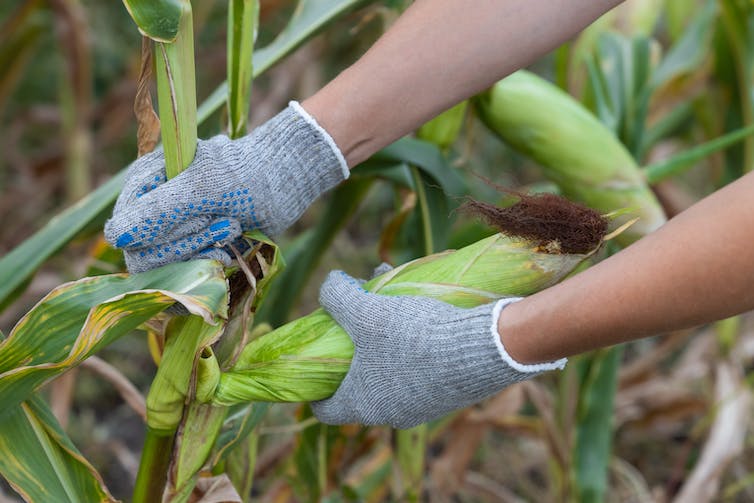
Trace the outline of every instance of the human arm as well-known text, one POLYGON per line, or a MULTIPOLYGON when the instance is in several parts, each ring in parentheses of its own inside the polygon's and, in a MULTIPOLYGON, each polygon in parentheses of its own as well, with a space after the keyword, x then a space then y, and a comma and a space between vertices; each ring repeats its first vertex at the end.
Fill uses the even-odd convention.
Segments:
POLYGON ((623 0, 416 0, 365 55, 326 86, 301 104, 332 136, 344 154, 349 166, 353 167, 380 149, 406 134, 449 107, 481 91, 505 76, 531 63, 573 36, 604 13, 619 4, 623 0))
POLYGON ((498 330, 504 345, 513 358, 523 363, 546 361, 660 333, 706 323, 754 309, 754 173, 750 173, 707 197, 671 220, 661 228, 618 253, 557 285, 533 295, 505 309, 498 320, 498 330))

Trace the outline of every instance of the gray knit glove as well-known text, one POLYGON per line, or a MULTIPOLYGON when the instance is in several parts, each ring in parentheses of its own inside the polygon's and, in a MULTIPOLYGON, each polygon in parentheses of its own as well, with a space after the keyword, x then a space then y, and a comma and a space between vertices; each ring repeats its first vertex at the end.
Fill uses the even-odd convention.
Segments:
POLYGON ((178 176, 166 183, 163 152, 156 151, 138 159, 129 167, 124 188, 116 203, 112 218, 105 224, 105 237, 112 245, 123 249, 129 272, 140 272, 175 261, 196 258, 216 258, 229 265, 230 257, 221 247, 236 240, 244 230, 258 229, 270 236, 278 235, 298 219, 310 204, 321 194, 348 177, 346 161, 332 139, 298 103, 292 101, 286 109, 245 137, 237 140, 222 136, 199 142, 193 163, 178 176))
POLYGON ((437 300, 410 296, 389 297, 366 292, 361 286, 361 282, 340 271, 330 273, 320 291, 320 304, 350 335, 356 347, 350 370, 332 398, 312 403, 313 412, 320 421, 330 424, 359 423, 369 425, 388 424, 397 428, 409 428, 440 417, 449 412, 479 402, 512 384, 529 378, 543 371, 564 368, 565 359, 543 364, 524 365, 513 360, 502 345, 497 330, 498 316, 505 306, 520 299, 507 299, 470 309, 459 308, 437 300))

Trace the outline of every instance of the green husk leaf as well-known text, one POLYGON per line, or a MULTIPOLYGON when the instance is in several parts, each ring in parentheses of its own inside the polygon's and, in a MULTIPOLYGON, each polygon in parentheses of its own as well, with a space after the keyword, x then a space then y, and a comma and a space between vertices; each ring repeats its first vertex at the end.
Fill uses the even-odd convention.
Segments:
POLYGON ((176 443, 170 470, 169 484, 166 492, 168 496, 167 501, 178 503, 187 500, 195 486, 201 469, 207 462, 228 411, 228 407, 217 407, 210 404, 202 404, 192 401, 188 406, 183 423, 176 436, 176 443))
POLYGON ((200 317, 195 315, 174 317, 169 323, 166 331, 168 335, 163 353, 162 359, 146 400, 147 410, 147 425, 155 431, 174 431, 182 418, 184 404, 189 393, 191 376, 195 368, 201 351, 219 337, 223 328, 221 323, 210 324, 200 317))
POLYGON ((465 100, 440 114, 421 126, 417 132, 417 137, 423 140, 433 143, 442 150, 447 150, 455 141, 463 124, 468 106, 468 101, 465 100))

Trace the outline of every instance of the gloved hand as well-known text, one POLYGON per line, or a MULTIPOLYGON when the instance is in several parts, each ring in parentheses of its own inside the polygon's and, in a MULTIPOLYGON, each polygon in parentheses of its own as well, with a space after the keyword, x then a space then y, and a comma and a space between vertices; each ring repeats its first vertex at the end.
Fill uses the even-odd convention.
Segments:
POLYGON ((220 247, 236 240, 244 230, 259 229, 270 237, 279 234, 292 224, 318 196, 348 177, 349 172, 344 157, 332 139, 298 103, 292 101, 286 109, 245 137, 234 141, 223 135, 199 142, 193 163, 178 176, 166 182, 163 152, 156 151, 138 159, 129 167, 124 188, 116 203, 112 218, 105 224, 105 237, 112 245, 123 249, 129 272, 140 272, 175 261, 193 258, 216 258, 229 265, 230 256, 220 247))
POLYGON ((330 398, 312 403, 313 412, 320 421, 330 424, 359 423, 369 425, 388 424, 397 428, 409 428, 440 417, 451 411, 476 403, 496 393, 507 386, 531 377, 543 371, 563 368, 567 360, 528 365, 518 363, 506 352, 498 335, 497 322, 502 308, 521 298, 511 298, 469 309, 459 308, 434 299, 410 296, 391 297, 367 292, 361 287, 362 283, 339 270, 330 273, 320 291, 320 304, 348 333, 354 342, 355 350, 350 369, 335 394, 330 398))

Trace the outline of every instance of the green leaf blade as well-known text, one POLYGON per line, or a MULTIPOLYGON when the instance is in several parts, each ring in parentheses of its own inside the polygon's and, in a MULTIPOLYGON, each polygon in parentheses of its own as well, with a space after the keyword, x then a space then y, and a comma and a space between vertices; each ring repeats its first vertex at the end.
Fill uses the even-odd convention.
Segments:
POLYGON ((190 10, 190 3, 186 0, 123 0, 124 5, 141 33, 149 38, 158 42, 170 43, 175 40, 179 30, 180 20, 187 6, 190 10))
POLYGON ((45 402, 38 397, 34 397, 27 402, 12 408, 0 421, 0 448, 4 454, 0 458, 0 473, 27 502, 112 502, 116 501, 104 485, 101 477, 88 461, 84 458, 66 435, 45 402))
POLYGON ((253 50, 258 28, 259 10, 259 0, 230 0, 229 4, 227 56, 229 91, 228 100, 229 136, 234 139, 242 136, 246 133, 247 119, 249 109, 253 71, 253 50))
POLYGON ((172 264, 149 272, 136 275, 117 274, 87 278, 60 286, 39 302, 16 326, 0 345, 0 400, 8 410, 26 399, 38 386, 65 371, 174 303, 179 302, 191 312, 200 316, 209 323, 227 317, 227 287, 221 265, 215 261, 202 260, 172 264))
POLYGON ((40 230, 9 253, 0 259, 0 304, 4 304, 10 300, 15 292, 42 264, 46 260, 72 239, 89 223, 109 207, 122 187, 125 169, 89 195, 53 218, 40 230))

